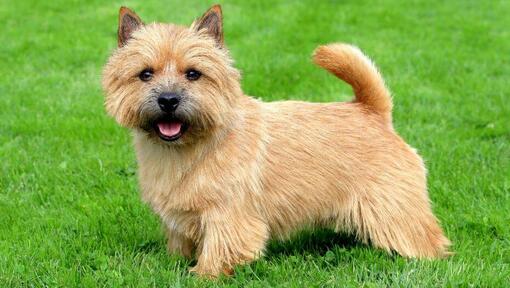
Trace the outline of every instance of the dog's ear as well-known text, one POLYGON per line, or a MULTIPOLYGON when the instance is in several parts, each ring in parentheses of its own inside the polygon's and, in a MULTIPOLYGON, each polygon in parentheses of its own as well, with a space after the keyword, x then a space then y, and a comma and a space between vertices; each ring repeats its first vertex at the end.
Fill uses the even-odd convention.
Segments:
POLYGON ((131 37, 132 33, 143 25, 143 23, 139 16, 127 7, 121 7, 119 11, 119 15, 118 38, 118 47, 124 46, 131 37))
POLYGON ((196 31, 203 30, 201 29, 206 29, 208 34, 216 40, 217 44, 221 47, 223 47, 223 28, 222 11, 220 5, 213 5, 209 10, 205 12, 201 18, 197 20, 192 24, 192 28, 196 31))

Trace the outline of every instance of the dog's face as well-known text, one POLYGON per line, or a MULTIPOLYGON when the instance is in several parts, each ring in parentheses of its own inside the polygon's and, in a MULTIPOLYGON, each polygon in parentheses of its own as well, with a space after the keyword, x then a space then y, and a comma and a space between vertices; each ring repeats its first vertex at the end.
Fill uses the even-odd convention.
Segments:
POLYGON ((206 137, 229 125, 233 114, 233 108, 240 93, 240 74, 232 65, 232 61, 223 42, 221 10, 219 6, 214 6, 189 27, 166 24, 143 24, 139 17, 127 8, 121 8, 119 17, 118 48, 110 58, 103 72, 103 85, 106 95, 106 109, 122 126, 143 131, 148 137, 166 145, 182 145, 192 143, 199 138, 206 137))

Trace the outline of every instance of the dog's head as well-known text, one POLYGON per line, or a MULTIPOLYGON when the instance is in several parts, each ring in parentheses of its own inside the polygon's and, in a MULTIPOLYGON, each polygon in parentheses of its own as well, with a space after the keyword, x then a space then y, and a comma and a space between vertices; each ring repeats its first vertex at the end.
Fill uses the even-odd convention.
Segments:
POLYGON ((142 131, 150 138, 165 144, 180 145, 189 144, 200 138, 206 137, 228 126, 233 116, 233 108, 240 93, 240 74, 232 65, 232 61, 223 42, 222 14, 220 6, 215 5, 189 27, 157 23, 145 25, 133 11, 123 7, 119 10, 118 49, 113 53, 104 69, 103 78, 103 86, 106 96, 106 109, 122 126, 142 131))

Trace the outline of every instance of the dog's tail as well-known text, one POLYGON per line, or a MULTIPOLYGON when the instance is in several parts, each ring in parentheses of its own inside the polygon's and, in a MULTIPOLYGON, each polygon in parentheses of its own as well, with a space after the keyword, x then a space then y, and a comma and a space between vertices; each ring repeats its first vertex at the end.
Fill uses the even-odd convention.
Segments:
POLYGON ((391 122, 391 117, 392 103, 390 93, 385 86, 384 81, 377 69, 370 59, 361 52, 357 47, 351 45, 338 43, 318 47, 315 51, 313 57, 314 62, 338 77, 352 86, 355 94, 355 101, 365 104, 368 108, 384 117, 386 119, 391 122))

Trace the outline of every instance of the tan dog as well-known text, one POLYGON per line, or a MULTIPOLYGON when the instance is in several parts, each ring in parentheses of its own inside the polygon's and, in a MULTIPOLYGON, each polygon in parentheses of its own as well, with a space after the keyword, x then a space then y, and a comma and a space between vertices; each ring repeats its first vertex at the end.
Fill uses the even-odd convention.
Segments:
POLYGON ((446 255, 449 244, 431 210, 427 193, 425 166, 417 153, 399 137, 392 127, 390 94, 376 68, 361 51, 351 45, 335 44, 320 47, 315 51, 314 62, 353 86, 356 100, 346 103, 310 103, 293 101, 265 103, 243 94, 240 85, 240 74, 235 68, 223 41, 221 8, 214 6, 188 28, 171 24, 143 24, 139 17, 127 8, 120 9, 118 48, 111 57, 104 70, 103 84, 106 95, 106 110, 123 126, 133 130, 139 168, 139 177, 144 198, 160 216, 167 228, 169 252, 191 257, 195 253, 199 263, 191 270, 201 275, 217 276, 221 273, 230 273, 235 265, 249 262, 262 255, 267 242, 272 236, 281 239, 304 227, 325 227, 353 233, 363 242, 409 257, 434 258, 446 255))

